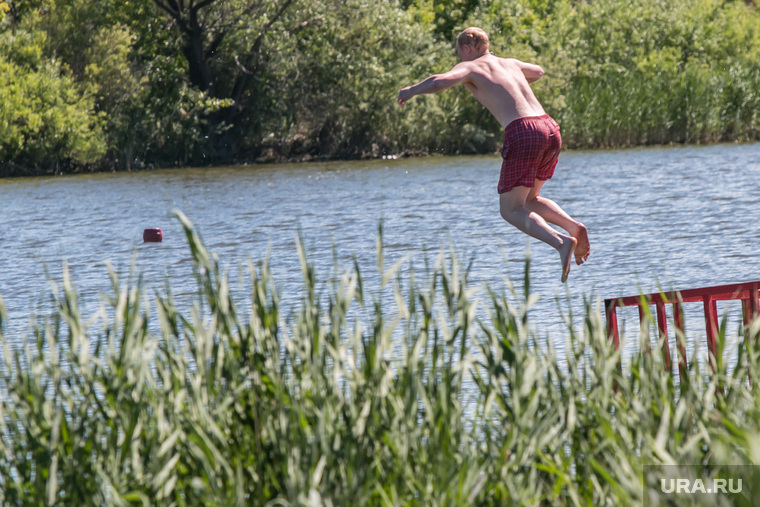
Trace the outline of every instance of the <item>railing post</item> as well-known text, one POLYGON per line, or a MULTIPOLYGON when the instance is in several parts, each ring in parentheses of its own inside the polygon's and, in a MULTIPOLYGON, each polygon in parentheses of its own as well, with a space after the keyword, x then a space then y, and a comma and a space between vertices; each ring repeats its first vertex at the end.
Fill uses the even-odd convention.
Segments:
MULTIPOLYGON (((754 319, 760 318, 760 311, 758 301, 758 284, 754 283, 751 288, 747 299, 742 300, 742 305, 743 321, 745 329, 745 340, 750 340, 750 327, 754 319)), ((753 338, 757 339, 758 335, 753 338)))
POLYGON ((709 356, 710 363, 715 373, 717 370, 717 349, 716 340, 718 333, 718 327, 717 308, 715 300, 710 296, 704 296, 703 299, 706 327, 706 333, 709 356))
MULTIPOLYGON (((752 285, 747 298, 742 300, 742 310, 745 333, 745 347, 749 347, 752 341, 753 350, 756 345, 757 346, 760 333, 756 333, 753 335, 751 328, 753 322, 760 317, 760 312, 758 302, 758 284, 757 282, 752 285)), ((748 376, 750 384, 752 384, 752 378, 750 373, 748 376)))
POLYGON ((750 339, 750 331, 749 327, 753 319, 752 314, 750 307, 751 302, 752 294, 750 294, 750 299, 742 300, 742 311, 743 321, 745 332, 744 334, 745 342, 750 339))
POLYGON ((643 305, 648 303, 644 299, 638 306, 639 319, 640 329, 640 337, 643 337, 645 340, 645 351, 647 354, 651 353, 651 347, 649 331, 649 321, 646 317, 646 313, 643 305))
POLYGON ((656 304, 657 319, 659 334, 659 339, 661 342, 661 350, 664 357, 664 361, 667 371, 672 373, 672 366, 668 340, 667 331, 667 323, 664 303, 659 300, 656 304))
POLYGON ((687 370, 687 356, 685 346, 685 330, 681 302, 679 301, 673 303, 673 312, 674 324, 676 328, 676 343, 679 360, 679 371, 681 382, 684 382, 684 378, 688 375, 687 370))
MULTIPOLYGON (((615 351, 619 351, 620 347, 619 338, 619 334, 616 309, 618 305, 618 300, 614 299, 607 299, 605 302, 605 309, 607 329, 607 336, 608 340, 612 340, 615 351)), ((622 375, 622 362, 620 357, 618 358, 617 371, 618 375, 622 375)), ((618 380, 616 376, 613 381, 613 390, 616 394, 618 391, 618 380)))
POLYGON ((607 331, 607 338, 612 340, 615 350, 619 350, 619 334, 616 311, 617 303, 615 299, 605 299, 605 307, 607 331))

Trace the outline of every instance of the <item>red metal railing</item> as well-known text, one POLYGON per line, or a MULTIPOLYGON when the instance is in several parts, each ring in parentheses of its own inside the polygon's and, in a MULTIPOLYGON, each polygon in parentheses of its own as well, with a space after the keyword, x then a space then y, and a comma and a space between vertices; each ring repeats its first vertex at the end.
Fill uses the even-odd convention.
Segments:
MULTIPOLYGON (((605 299, 605 303, 608 338, 612 340, 616 349, 619 348, 619 334, 617 320, 617 308, 623 306, 638 306, 641 327, 649 325, 643 305, 655 305, 660 340, 662 344, 666 368, 671 372, 671 358, 667 336, 667 324, 665 304, 673 304, 673 324, 682 333, 684 332, 683 311, 682 305, 686 303, 699 302, 703 303, 706 327, 706 334, 711 366, 716 368, 715 359, 717 354, 716 339, 719 330, 716 301, 741 300, 745 329, 749 329, 749 323, 760 315, 758 300, 760 285, 760 281, 678 291, 656 293, 618 298, 605 299)), ((686 374, 687 360, 683 340, 676 340, 678 351, 680 375, 686 374)))

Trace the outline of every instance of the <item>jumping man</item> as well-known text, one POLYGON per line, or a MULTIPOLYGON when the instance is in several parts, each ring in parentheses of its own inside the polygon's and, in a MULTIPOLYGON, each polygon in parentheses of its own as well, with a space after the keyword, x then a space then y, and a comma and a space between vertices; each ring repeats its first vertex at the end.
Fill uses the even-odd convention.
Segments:
POLYGON ((480 28, 471 27, 463 31, 457 39, 456 50, 462 61, 446 73, 431 76, 420 83, 400 90, 397 101, 402 105, 416 95, 436 93, 461 83, 494 115, 504 129, 503 160, 497 189, 500 196, 500 213, 505 220, 522 231, 554 247, 559 253, 562 265, 562 283, 566 281, 570 270, 573 254, 578 265, 586 261, 591 251, 586 226, 570 217, 556 202, 538 195, 545 181, 552 177, 561 148, 560 127, 544 110, 529 85, 542 77, 544 71, 540 66, 509 58, 498 58, 490 52, 488 35, 480 28), (560 234, 546 222, 562 227, 569 235, 560 234))

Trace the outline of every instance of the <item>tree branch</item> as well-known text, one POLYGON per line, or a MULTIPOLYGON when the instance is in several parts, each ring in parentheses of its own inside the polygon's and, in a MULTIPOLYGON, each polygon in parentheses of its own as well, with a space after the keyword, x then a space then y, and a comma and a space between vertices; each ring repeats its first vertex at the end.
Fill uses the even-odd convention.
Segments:
POLYGON ((216 51, 221 44, 226 34, 226 31, 219 31, 214 39, 210 43, 208 48, 205 52, 205 57, 210 58, 216 51))
POLYGON ((155 4, 169 14, 170 17, 176 21, 182 31, 189 33, 189 28, 182 16, 183 9, 182 5, 178 4, 176 0, 168 0, 169 6, 161 0, 153 0, 155 4))
POLYGON ((280 18, 288 7, 292 4, 294 0, 286 0, 275 14, 261 30, 253 44, 242 66, 236 58, 236 64, 245 71, 238 77, 233 88, 232 99, 237 103, 242 95, 248 76, 254 74, 249 70, 254 57, 259 53, 264 36, 271 28, 274 23, 280 18))
POLYGON ((294 0, 286 0, 282 5, 279 10, 269 21, 259 33, 256 40, 252 46, 252 50, 256 47, 260 47, 261 41, 266 34, 270 29, 275 22, 280 18, 288 7, 292 4, 294 0))
POLYGON ((253 2, 247 7, 243 13, 243 15, 246 15, 251 13, 258 8, 260 8, 262 4, 262 2, 253 2))
POLYGON ((196 5, 191 5, 191 9, 195 12, 197 13, 199 11, 203 8, 209 5, 218 1, 219 0, 202 0, 201 2, 196 5))
POLYGON ((154 0, 154 3, 159 7, 168 13, 172 18, 179 19, 179 12, 173 9, 168 6, 163 2, 160 0, 154 0))

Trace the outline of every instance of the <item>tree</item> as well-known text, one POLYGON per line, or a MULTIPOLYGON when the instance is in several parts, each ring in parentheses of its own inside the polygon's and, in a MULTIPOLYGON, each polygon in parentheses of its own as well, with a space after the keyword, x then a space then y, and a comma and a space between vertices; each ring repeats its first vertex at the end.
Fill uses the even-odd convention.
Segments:
MULTIPOLYGON (((249 77, 257 72, 257 63, 265 36, 295 2, 295 0, 268 1, 264 0, 154 0, 155 4, 165 12, 182 34, 182 52, 188 64, 188 77, 193 86, 214 98, 227 98, 233 100, 238 113, 242 110, 241 100, 249 77)), ((225 119, 229 120, 232 113, 228 111, 225 119)))

